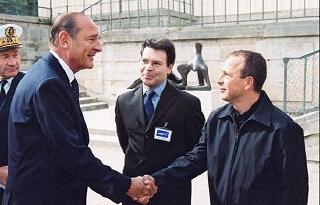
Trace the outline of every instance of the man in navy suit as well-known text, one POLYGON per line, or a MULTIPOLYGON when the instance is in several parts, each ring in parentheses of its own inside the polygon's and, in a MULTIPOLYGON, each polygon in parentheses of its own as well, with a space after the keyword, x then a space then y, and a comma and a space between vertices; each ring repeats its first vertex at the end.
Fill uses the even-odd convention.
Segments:
POLYGON ((91 18, 81 13, 71 12, 58 16, 50 31, 50 52, 41 57, 29 70, 17 88, 11 106, 9 120, 9 174, 3 200, 4 205, 82 205, 86 204, 86 197, 87 187, 117 203, 121 202, 127 195, 142 203, 147 203, 149 199, 156 191, 156 187, 144 185, 142 177, 131 178, 123 175, 107 166, 94 156, 88 145, 89 139, 87 127, 80 109, 78 87, 74 74, 82 69, 93 68, 94 57, 101 49, 98 30, 91 18))
POLYGON ((0 157, 0 205, 1 203, 5 185, 7 180, 8 170, 8 120, 10 105, 17 86, 19 82, 25 73, 19 72, 21 63, 19 47, 21 47, 22 43, 20 38, 24 30, 19 26, 12 24, 7 24, 0 26, 0 92, 0 157))
MULTIPOLYGON (((143 42, 140 53, 141 57, 139 70, 142 85, 134 89, 119 96, 116 103, 116 121, 118 137, 125 156, 125 161, 123 173, 129 176, 135 176, 147 174, 151 174, 169 165, 176 159, 192 149, 198 141, 201 134, 201 129, 205 120, 201 108, 200 100, 196 97, 184 91, 179 90, 167 80, 167 76, 171 74, 175 59, 175 48, 172 42, 167 39, 148 39, 143 42)), ((156 196, 150 200, 150 205, 191 205, 191 180, 187 180, 160 190, 156 196)), ((130 199, 123 204, 129 205, 137 204, 130 199)))

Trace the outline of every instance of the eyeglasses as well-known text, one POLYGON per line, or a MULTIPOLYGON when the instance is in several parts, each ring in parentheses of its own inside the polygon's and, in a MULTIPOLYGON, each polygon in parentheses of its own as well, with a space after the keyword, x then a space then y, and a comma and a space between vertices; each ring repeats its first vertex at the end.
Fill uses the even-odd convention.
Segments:
POLYGON ((146 59, 140 59, 139 61, 142 66, 146 66, 150 64, 153 68, 159 68, 164 64, 160 61, 158 61, 146 59))

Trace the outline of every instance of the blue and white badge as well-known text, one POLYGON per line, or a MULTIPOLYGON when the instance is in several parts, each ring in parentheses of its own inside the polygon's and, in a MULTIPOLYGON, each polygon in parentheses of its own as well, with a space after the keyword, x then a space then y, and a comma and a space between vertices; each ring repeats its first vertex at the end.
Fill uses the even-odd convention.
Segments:
POLYGON ((172 131, 165 128, 157 127, 155 129, 154 135, 154 139, 160 140, 168 142, 172 141, 171 140, 172 131))

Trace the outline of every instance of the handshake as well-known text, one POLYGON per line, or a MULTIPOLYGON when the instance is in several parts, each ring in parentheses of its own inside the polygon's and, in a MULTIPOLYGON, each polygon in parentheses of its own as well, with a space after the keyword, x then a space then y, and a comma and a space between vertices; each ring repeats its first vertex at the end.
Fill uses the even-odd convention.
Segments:
POLYGON ((132 199, 133 200, 141 204, 146 204, 149 202, 150 198, 152 198, 157 191, 158 187, 155 184, 154 178, 153 177, 148 175, 144 175, 143 177, 139 176, 137 177, 131 178, 131 184, 128 191, 127 195, 131 197, 132 199))

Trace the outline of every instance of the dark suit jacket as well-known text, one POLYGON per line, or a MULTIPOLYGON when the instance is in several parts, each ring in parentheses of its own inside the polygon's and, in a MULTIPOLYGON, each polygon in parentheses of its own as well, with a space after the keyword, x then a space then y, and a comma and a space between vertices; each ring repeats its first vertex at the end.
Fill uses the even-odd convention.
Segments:
POLYGON ((15 92, 17 86, 20 81, 24 75, 24 73, 20 72, 18 72, 18 73, 13 79, 10 86, 9 90, 7 94, 6 99, 2 106, 0 104, 0 166, 3 166, 8 165, 8 123, 9 111, 13 96, 15 92))
MULTIPOLYGON (((123 173, 129 176, 134 176, 147 174, 151 174, 169 165, 177 158, 183 155, 188 151, 192 149, 197 142, 201 134, 201 129, 205 120, 201 109, 201 105, 198 98, 183 91, 179 90, 167 82, 166 86, 161 96, 153 117, 148 125, 146 125, 143 106, 143 95, 141 86, 133 90, 119 96, 116 103, 116 118, 117 132, 121 146, 125 155, 125 163, 123 173), (154 139, 154 135, 155 127, 164 127, 166 125, 167 129, 172 130, 171 142, 161 141, 154 139)), ((151 200, 151 204, 168 205, 176 205, 181 204, 186 205, 191 203, 191 181, 184 182, 170 188, 169 187, 164 190, 160 190, 151 200)))
POLYGON ((49 52, 34 64, 28 71, 17 87, 10 111, 9 124, 9 175, 4 197, 4 204, 26 205, 82 205, 86 204, 86 192, 88 186, 102 195, 116 202, 122 201, 130 185, 130 178, 124 176, 107 166, 102 164, 100 160, 95 157, 88 146, 89 138, 88 131, 79 105, 73 97, 70 83, 66 74, 56 58, 49 52))

